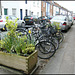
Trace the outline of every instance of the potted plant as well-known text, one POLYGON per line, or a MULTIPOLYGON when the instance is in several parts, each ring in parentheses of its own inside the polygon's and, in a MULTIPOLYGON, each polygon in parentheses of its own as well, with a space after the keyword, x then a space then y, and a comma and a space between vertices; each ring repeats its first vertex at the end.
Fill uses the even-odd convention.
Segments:
POLYGON ((6 17, 6 23, 7 21, 6 27, 8 28, 8 32, 5 36, 0 42, 0 47, 1 45, 0 52, 0 64, 2 64, 6 66, 21 70, 22 70, 27 74, 31 73, 32 71, 35 67, 37 63, 37 50, 35 50, 35 46, 33 42, 29 42, 32 41, 26 37, 26 35, 21 37, 21 38, 17 37, 22 34, 21 33, 17 33, 16 31, 17 27, 17 22, 16 24, 17 20, 16 18, 15 22, 10 21, 9 22, 8 17, 6 17))

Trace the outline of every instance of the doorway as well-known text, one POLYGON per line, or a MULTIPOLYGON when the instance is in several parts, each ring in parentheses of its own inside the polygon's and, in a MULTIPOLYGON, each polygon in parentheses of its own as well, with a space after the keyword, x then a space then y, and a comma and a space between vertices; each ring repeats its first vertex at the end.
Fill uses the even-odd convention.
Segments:
POLYGON ((20 9, 20 17, 22 21, 22 9, 20 9))

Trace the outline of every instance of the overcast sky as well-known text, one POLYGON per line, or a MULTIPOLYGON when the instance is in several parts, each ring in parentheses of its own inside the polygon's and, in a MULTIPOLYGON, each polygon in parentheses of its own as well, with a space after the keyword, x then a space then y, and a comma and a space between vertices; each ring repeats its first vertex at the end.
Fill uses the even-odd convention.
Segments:
POLYGON ((74 11, 72 12, 75 13, 75 1, 54 1, 56 2, 60 5, 66 8, 70 11, 74 11))

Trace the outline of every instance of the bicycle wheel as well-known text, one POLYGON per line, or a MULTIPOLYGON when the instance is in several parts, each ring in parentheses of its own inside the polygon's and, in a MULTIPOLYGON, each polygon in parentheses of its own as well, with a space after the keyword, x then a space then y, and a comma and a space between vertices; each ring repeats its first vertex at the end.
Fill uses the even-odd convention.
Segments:
POLYGON ((56 47, 56 51, 59 47, 59 41, 54 37, 48 36, 50 37, 42 35, 41 40, 42 40, 46 41, 44 40, 52 42, 55 46, 56 47))
POLYGON ((59 44, 63 41, 64 37, 62 32, 60 32, 56 34, 57 38, 58 38, 59 44))
POLYGON ((53 37, 49 40, 55 45, 57 51, 58 47, 59 49, 59 41, 54 37, 53 37))
POLYGON ((38 43, 35 47, 36 50, 38 50, 38 57, 42 59, 49 59, 50 58, 55 54, 56 50, 54 44, 48 41, 42 41, 38 43))

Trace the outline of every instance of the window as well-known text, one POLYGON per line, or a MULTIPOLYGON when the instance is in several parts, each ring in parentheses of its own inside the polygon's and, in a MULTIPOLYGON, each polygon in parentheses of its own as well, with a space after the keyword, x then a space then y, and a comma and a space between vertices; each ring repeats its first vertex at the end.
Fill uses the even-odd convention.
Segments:
POLYGON ((72 16, 69 16, 69 21, 72 21, 72 16))
POLYGON ((43 16, 45 16, 45 12, 43 12, 43 16))
POLYGON ((8 10, 8 9, 5 8, 4 11, 4 15, 8 15, 8 12, 7 14, 8 10))
POLYGON ((29 15, 31 16, 31 11, 29 11, 29 15))
POLYGON ((39 2, 38 0, 37 5, 39 8, 39 2))
POLYGON ((45 7, 45 2, 43 2, 43 7, 45 7))
POLYGON ((27 0, 25 0, 25 4, 27 4, 27 0))
POLYGON ((66 17, 67 16, 56 16, 51 19, 53 20, 59 20, 64 21, 66 17))
POLYGON ((39 12, 37 12, 37 17, 39 17, 39 12))
POLYGON ((51 4, 51 8, 52 10, 52 6, 51 4))
POLYGON ((16 16, 16 9, 14 7, 12 10, 12 15, 16 16))
POLYGON ((54 3, 54 1, 51 2, 54 3))
POLYGON ((35 0, 33 3, 33 6, 35 6, 35 0))

